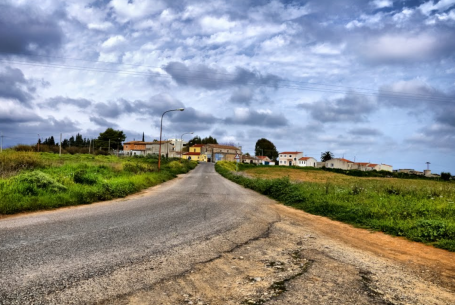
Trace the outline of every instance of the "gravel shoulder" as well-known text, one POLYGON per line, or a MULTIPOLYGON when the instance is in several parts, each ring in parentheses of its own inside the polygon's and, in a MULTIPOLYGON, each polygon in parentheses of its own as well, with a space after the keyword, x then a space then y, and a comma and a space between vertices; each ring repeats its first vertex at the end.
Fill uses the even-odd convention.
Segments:
POLYGON ((455 257, 453 253, 403 239, 354 227, 277 204, 273 204, 269 207, 280 216, 280 220, 272 224, 265 235, 229 250, 211 261, 195 265, 192 269, 182 274, 166 279, 147 289, 110 301, 116 304, 288 304, 454 304, 455 296, 455 257))

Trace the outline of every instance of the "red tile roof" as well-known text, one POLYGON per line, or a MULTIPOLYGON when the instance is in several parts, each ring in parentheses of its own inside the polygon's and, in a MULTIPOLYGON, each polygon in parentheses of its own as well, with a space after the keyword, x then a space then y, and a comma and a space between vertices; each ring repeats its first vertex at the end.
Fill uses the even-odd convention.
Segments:
POLYGON ((354 162, 343 158, 339 158, 337 159, 348 163, 354 163, 354 162))
POLYGON ((207 144, 196 144, 191 147, 203 147, 207 144))
POLYGON ((256 156, 257 158, 262 160, 269 159, 267 156, 256 156))
POLYGON ((208 144, 206 145, 213 148, 228 149, 234 150, 238 150, 240 149, 234 146, 225 145, 213 144, 208 144))
POLYGON ((379 164, 368 164, 368 167, 372 167, 373 168, 379 164))
POLYGON ((298 154, 303 152, 280 152, 282 153, 278 153, 281 154, 298 154))
POLYGON ((356 162, 355 164, 361 165, 362 166, 366 166, 370 164, 371 163, 365 162, 356 162))
POLYGON ((182 155, 201 155, 201 153, 197 152, 187 152, 182 155))
MULTIPOLYGON (((304 161, 305 161, 313 157, 301 157, 303 158, 298 159, 304 161)), ((313 158, 313 159, 314 159, 315 158, 313 158)))

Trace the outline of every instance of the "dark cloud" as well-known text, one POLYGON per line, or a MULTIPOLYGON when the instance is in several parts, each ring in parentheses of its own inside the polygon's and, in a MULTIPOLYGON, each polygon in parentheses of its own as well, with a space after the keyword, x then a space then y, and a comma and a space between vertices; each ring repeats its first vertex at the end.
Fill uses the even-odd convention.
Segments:
POLYGON ((0 126, 2 126, 2 130, 4 130, 3 128, 11 124, 26 123, 37 122, 41 122, 43 119, 33 112, 29 110, 25 109, 16 108, 10 109, 6 109, 4 106, 0 111, 0 126))
POLYGON ((59 96, 45 100, 47 102, 40 104, 47 107, 57 107, 61 105, 72 105, 80 108, 84 108, 88 107, 92 105, 92 101, 82 98, 76 99, 60 96, 59 96))
POLYGON ((61 29, 57 23, 57 19, 47 15, 35 7, 18 7, 2 3, 0 6, 0 52, 5 53, 24 55, 25 54, 41 55, 53 52, 60 47, 63 39, 63 34, 61 29))
POLYGON ((237 104, 243 104, 248 105, 250 104, 252 100, 254 95, 254 91, 250 88, 248 87, 242 86, 236 90, 231 96, 229 101, 232 103, 237 104))
POLYGON ((272 112, 264 111, 258 111, 245 108, 240 108, 235 110, 235 114, 234 117, 226 118, 224 123, 229 124, 243 125, 258 126, 273 128, 288 125, 288 121, 286 117, 282 114, 273 114, 272 112))
POLYGON ((453 126, 438 124, 434 124, 423 128, 416 134, 406 140, 406 142, 419 148, 435 149, 436 148, 453 152, 455 149, 455 127, 453 126))
POLYGON ((348 131, 350 134, 358 136, 378 136, 382 134, 382 132, 376 129, 372 128, 362 127, 358 127, 360 128, 354 128, 348 131))
POLYGON ((420 115, 423 113, 430 114, 437 123, 455 126, 455 93, 446 93, 439 90, 420 80, 412 80, 408 81, 401 81, 381 87, 378 100, 381 106, 409 109, 411 114, 420 115))
POLYGON ((32 93, 36 90, 32 82, 26 79, 24 75, 20 69, 8 67, 0 68, 0 97, 7 99, 11 99, 16 100, 23 104, 28 106, 33 98, 32 93))
POLYGON ((102 127, 106 127, 109 128, 109 127, 113 128, 117 128, 118 126, 117 124, 110 122, 103 118, 91 116, 90 119, 90 121, 102 127))
POLYGON ((376 103, 371 99, 365 96, 352 91, 349 91, 345 97, 332 100, 323 100, 318 102, 298 105, 299 108, 309 111, 313 119, 322 122, 362 122, 367 121, 367 115, 378 109, 376 103))
POLYGON ((126 113, 124 110, 126 104, 126 108, 130 108, 129 102, 124 100, 119 100, 121 101, 113 101, 106 103, 97 103, 95 106, 95 111, 96 109, 98 115, 109 118, 117 118, 121 115, 126 113))
POLYGON ((282 79, 275 75, 269 74, 263 75, 256 71, 251 71, 241 68, 237 68, 234 73, 229 73, 225 69, 217 68, 213 68, 203 65, 198 65, 189 67, 182 63, 178 62, 170 62, 163 68, 178 84, 195 87, 206 88, 204 89, 215 90, 235 86, 251 85, 260 86, 269 86, 276 87, 282 79))

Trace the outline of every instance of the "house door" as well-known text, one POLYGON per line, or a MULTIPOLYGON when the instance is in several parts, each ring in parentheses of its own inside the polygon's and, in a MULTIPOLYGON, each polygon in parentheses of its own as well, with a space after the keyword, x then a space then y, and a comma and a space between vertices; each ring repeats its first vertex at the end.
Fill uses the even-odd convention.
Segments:
POLYGON ((289 166, 292 166, 292 161, 289 161, 289 166))

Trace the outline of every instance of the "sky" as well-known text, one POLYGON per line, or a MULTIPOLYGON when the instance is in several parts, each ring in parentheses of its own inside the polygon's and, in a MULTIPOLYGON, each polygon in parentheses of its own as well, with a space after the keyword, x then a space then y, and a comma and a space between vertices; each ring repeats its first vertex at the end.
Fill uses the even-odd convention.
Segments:
MULTIPOLYGON (((35 144, 39 138, 68 138, 79 133, 88 138, 95 138, 108 127, 124 131, 128 141, 144 137, 149 141, 159 138, 161 115, 168 110, 185 107, 184 112, 168 112, 163 117, 163 138, 181 138, 182 134, 192 132, 200 137, 213 136, 221 143, 231 143, 242 146, 243 152, 253 154, 256 141, 263 137, 273 142, 279 151, 303 151, 304 155, 320 159, 321 152, 330 151, 337 157, 344 157, 353 161, 390 164, 394 169, 409 168, 421 171, 430 163, 432 173, 455 170, 455 0, 426 1, 384 0, 314 0, 310 1, 260 0, 200 1, 180 0, 67 0, 0 0, 0 128, 4 147, 20 144, 35 144)), ((182 136, 188 141, 192 135, 182 136)))

